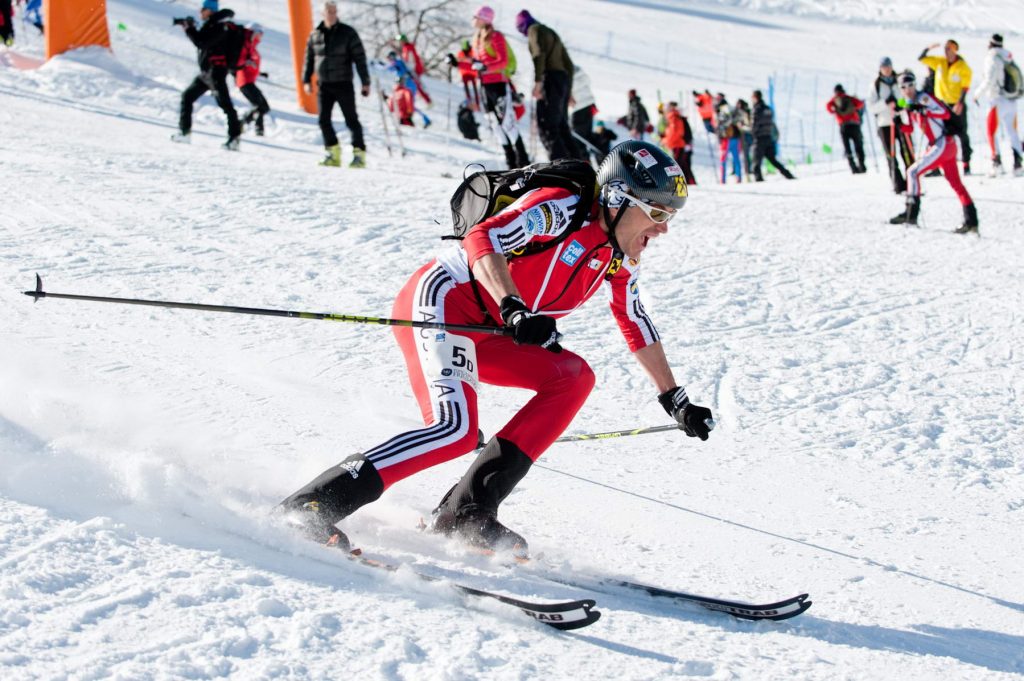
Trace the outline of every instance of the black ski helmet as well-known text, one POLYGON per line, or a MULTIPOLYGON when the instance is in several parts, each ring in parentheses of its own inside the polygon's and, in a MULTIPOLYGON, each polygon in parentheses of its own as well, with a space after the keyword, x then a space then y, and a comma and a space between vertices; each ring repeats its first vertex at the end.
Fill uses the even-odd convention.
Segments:
POLYGON ((678 210, 682 209, 687 200, 688 190, 681 168, 672 157, 652 143, 632 140, 617 144, 602 162, 597 172, 597 182, 604 200, 608 198, 606 192, 612 189, 618 189, 642 201, 678 210))

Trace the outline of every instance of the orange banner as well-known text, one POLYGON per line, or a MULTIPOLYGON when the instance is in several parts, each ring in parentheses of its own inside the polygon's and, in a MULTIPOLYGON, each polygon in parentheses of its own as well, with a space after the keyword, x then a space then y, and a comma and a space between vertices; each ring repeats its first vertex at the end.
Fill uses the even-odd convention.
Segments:
MULTIPOLYGON (((319 111, 315 95, 305 93, 302 81, 304 63, 308 38, 313 29, 311 0, 289 0, 289 9, 292 51, 298 104, 304 111, 315 114, 319 111)), ((315 88, 315 74, 313 82, 315 88)))
POLYGON ((110 42, 106 12, 106 0, 44 0, 43 10, 46 26, 44 37, 46 58, 49 59, 58 54, 81 47, 96 45, 109 48, 110 42))

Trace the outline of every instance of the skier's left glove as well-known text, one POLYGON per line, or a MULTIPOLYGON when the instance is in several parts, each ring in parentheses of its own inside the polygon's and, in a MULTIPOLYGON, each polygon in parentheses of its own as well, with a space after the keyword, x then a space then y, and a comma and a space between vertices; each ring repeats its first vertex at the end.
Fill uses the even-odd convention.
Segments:
POLYGON ((684 388, 676 387, 659 395, 658 400, 667 413, 677 421, 681 430, 691 437, 697 437, 704 441, 708 439, 710 430, 714 428, 713 414, 709 408, 693 404, 689 400, 684 388))
POLYGON ((458 61, 454 54, 448 53, 446 56, 446 61, 449 66, 454 67, 458 65, 458 61))

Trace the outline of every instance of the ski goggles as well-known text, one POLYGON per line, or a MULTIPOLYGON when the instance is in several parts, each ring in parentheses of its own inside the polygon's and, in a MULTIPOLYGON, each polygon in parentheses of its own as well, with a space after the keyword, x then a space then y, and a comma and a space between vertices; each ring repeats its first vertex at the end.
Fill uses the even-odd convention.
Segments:
POLYGON ((662 224, 667 222, 673 218, 677 212, 675 209, 658 206, 646 203, 631 195, 624 192, 619 192, 620 196, 631 204, 641 209, 651 221, 657 224, 662 224))

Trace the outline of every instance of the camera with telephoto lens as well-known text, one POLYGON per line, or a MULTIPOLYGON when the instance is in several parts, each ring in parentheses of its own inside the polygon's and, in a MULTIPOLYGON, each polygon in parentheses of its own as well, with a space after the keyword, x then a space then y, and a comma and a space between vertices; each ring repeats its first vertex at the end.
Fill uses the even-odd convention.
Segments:
POLYGON ((172 26, 179 26, 194 25, 196 20, 192 17, 184 17, 182 18, 172 18, 172 26))

